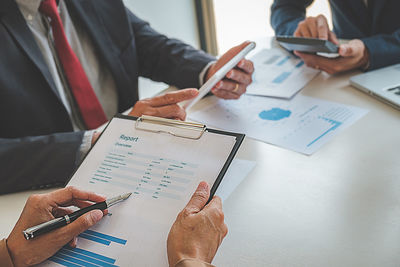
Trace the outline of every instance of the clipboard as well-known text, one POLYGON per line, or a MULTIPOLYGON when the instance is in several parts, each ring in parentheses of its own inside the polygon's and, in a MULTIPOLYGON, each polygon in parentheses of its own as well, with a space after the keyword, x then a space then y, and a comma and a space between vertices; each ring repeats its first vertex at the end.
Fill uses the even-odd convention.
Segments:
POLYGON ((129 266, 133 259, 138 266, 168 266, 167 252, 165 244, 171 226, 175 220, 177 215, 186 205, 200 181, 207 181, 211 186, 209 202, 214 195, 244 139, 245 135, 208 128, 200 123, 187 122, 144 116, 138 118, 118 114, 108 124, 70 179, 68 184, 86 190, 93 191, 111 197, 124 193, 132 193, 131 197, 112 209, 99 223, 81 235, 78 247, 55 255, 56 258, 74 257, 83 252, 109 259, 116 266, 129 266), (110 246, 103 244, 107 241, 110 246))
MULTIPOLYGON (((231 132, 208 128, 206 125, 193 122, 188 122, 144 115, 140 117, 129 116, 121 114, 116 114, 108 123, 94 144, 89 150, 83 159, 81 163, 85 161, 86 158, 90 153, 96 144, 107 130, 113 118, 136 121, 135 125, 135 129, 138 130, 161 134, 168 134, 177 138, 184 138, 194 140, 200 140, 205 132, 235 137, 236 141, 227 159, 214 183, 211 188, 210 193, 210 197, 207 203, 212 199, 229 167, 240 147, 245 137, 245 134, 231 132), (179 133, 176 131, 167 130, 167 127, 176 129, 183 132, 179 133), (153 127, 149 127, 150 124, 153 127)), ((68 184, 80 166, 80 164, 74 171, 70 178, 67 181, 64 186, 68 184)))

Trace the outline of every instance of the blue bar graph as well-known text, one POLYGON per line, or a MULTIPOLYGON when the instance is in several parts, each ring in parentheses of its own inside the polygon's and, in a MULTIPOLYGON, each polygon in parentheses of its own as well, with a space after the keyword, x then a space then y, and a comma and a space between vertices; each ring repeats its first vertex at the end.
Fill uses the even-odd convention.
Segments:
POLYGON ((78 236, 82 238, 83 238, 99 243, 109 246, 111 243, 111 241, 105 240, 94 236, 88 235, 84 233, 82 233, 78 236))
POLYGON ((309 147, 315 143, 330 132, 335 130, 342 125, 342 122, 340 122, 330 119, 321 117, 319 118, 330 123, 331 125, 332 123, 332 127, 328 129, 328 130, 323 133, 318 137, 308 144, 307 147, 309 147))
POLYGON ((125 245, 127 242, 127 240, 126 240, 101 233, 91 230, 86 230, 86 231, 80 234, 79 237, 83 238, 102 244, 109 246, 111 243, 112 242, 119 243, 117 244, 125 245))
POLYGON ((285 63, 292 57, 288 56, 286 57, 279 62, 278 61, 277 66, 281 66, 285 64, 285 63))
POLYGON ((85 266, 91 267, 94 266, 114 267, 116 260, 102 255, 85 250, 77 248, 71 248, 65 245, 62 249, 49 259, 49 260, 68 267, 85 266))
POLYGON ((276 84, 280 84, 284 82, 291 74, 291 72, 284 72, 282 73, 272 81, 272 82, 276 84))

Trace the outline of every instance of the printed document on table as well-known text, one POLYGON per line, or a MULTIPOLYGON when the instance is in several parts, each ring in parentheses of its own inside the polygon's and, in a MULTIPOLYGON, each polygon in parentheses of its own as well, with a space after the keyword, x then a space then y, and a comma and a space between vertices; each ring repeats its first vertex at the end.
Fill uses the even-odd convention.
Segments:
POLYGON ((282 98, 290 98, 308 84, 320 71, 308 67, 298 58, 281 48, 272 48, 270 49, 264 49, 254 55, 251 59, 253 61, 255 69, 253 76, 253 82, 247 89, 247 94, 252 95, 266 96, 282 98))
POLYGON ((291 100, 285 100, 244 95, 238 100, 222 100, 215 97, 210 97, 204 100, 208 103, 199 111, 189 114, 190 120, 200 121, 210 126, 215 126, 225 130, 243 132, 249 137, 285 148, 305 154, 309 155, 315 152, 335 136, 364 116, 367 112, 366 110, 352 106, 337 103, 300 95, 298 95, 291 100))
POLYGON ((135 121, 118 118, 114 118, 72 178, 69 184, 79 188, 92 191, 109 197, 113 197, 128 192, 132 192, 130 198, 110 208, 109 215, 105 216, 99 223, 79 236, 77 248, 64 247, 41 266, 168 266, 166 242, 169 231, 179 212, 184 208, 200 181, 206 181, 212 186, 236 143, 236 137, 220 134, 205 132, 199 140, 195 140, 173 136, 169 134, 148 132, 135 128, 135 121))

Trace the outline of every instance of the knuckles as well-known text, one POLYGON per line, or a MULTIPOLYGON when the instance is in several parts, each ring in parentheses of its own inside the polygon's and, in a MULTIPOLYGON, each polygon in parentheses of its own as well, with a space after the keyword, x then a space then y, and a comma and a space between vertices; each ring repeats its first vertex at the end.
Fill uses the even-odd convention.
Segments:
POLYGON ((32 194, 34 195, 30 195, 28 198, 27 203, 32 204, 36 204, 40 202, 42 198, 43 197, 38 194, 32 194))
POLYGON ((213 208, 212 211, 213 217, 217 223, 222 224, 224 221, 224 214, 222 210, 223 209, 217 208, 213 208))

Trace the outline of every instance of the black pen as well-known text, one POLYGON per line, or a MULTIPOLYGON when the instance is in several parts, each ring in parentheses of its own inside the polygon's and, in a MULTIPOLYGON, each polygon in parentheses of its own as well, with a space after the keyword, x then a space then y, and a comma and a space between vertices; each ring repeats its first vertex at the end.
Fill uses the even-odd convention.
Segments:
POLYGON ((51 231, 66 225, 74 221, 82 215, 90 211, 95 209, 104 210, 116 204, 129 198, 132 193, 126 193, 102 202, 97 203, 69 214, 62 217, 56 218, 50 221, 31 227, 23 231, 24 236, 26 240, 34 238, 42 234, 47 233, 51 231))

